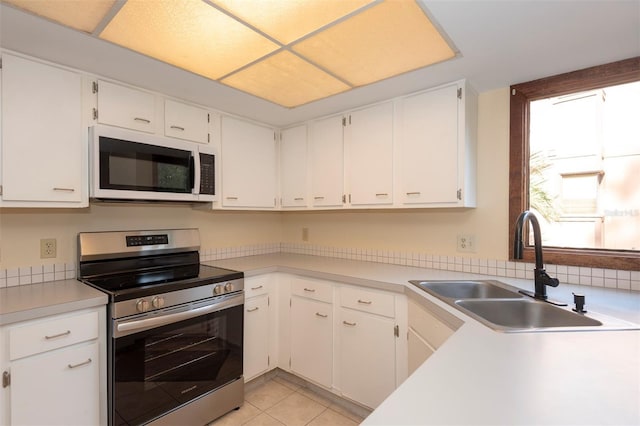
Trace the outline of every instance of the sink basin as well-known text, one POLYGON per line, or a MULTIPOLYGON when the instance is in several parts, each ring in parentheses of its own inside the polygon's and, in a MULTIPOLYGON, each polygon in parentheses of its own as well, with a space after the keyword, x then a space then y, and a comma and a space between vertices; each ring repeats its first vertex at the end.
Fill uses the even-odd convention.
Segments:
POLYGON ((519 300, 497 300, 486 299, 482 300, 458 300, 454 303, 468 314, 492 328, 504 331, 515 331, 515 330, 562 327, 587 327, 602 326, 602 322, 546 303, 523 299, 519 300))
POLYGON ((523 297, 516 292, 508 290, 495 284, 491 281, 475 281, 470 280, 466 281, 409 281, 413 284, 435 296, 450 299, 518 299, 523 297))

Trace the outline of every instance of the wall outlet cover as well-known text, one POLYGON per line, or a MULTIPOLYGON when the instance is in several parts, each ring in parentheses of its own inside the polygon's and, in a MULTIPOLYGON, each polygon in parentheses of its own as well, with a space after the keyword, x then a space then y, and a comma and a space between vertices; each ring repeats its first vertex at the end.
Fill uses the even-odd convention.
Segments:
POLYGON ((47 239, 40 239, 40 258, 44 259, 45 258, 57 258, 57 244, 56 239, 52 238, 47 239))

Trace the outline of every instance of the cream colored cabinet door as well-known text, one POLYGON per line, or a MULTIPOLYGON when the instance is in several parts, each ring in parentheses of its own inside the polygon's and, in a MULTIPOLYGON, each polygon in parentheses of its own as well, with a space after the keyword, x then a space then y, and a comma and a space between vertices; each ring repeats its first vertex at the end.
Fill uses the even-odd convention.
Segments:
POLYGON ((293 296, 291 300, 291 370, 295 373, 329 389, 332 385, 333 359, 333 317, 331 304, 314 300, 293 296))
POLYGON ((351 206, 364 206, 389 205, 393 203, 393 104, 389 102, 365 109, 351 112, 347 117, 345 129, 345 153, 348 201, 351 206))
POLYGON ((165 100, 164 123, 165 127, 164 132, 166 136, 177 138, 200 143, 209 143, 209 129, 210 113, 205 109, 167 99, 165 100))
POLYGON ((274 129, 258 125, 234 118, 223 116, 221 125, 222 159, 222 203, 223 207, 274 209, 276 205, 277 155, 274 129))
POLYGON ((342 207, 344 191, 344 161, 342 116, 335 116, 310 123, 310 151, 311 189, 311 206, 316 207, 342 207))
POLYGON ((156 132, 156 119, 155 96, 150 93, 105 81, 98 81, 97 106, 97 123, 121 127, 151 133, 156 132))
POLYGON ((244 311, 244 378, 246 382, 265 372, 269 369, 269 302, 267 293, 245 300, 244 311))
POLYGON ((396 346, 395 323, 393 319, 341 307, 338 325, 339 341, 339 353, 338 357, 341 391, 344 396, 374 409, 390 394, 396 389, 396 346))
POLYGON ((2 54, 2 143, 1 147, 2 189, 2 204, 7 206, 40 207, 87 207, 88 201, 86 168, 87 138, 86 128, 82 127, 82 75, 70 71, 8 54, 2 54))
POLYGON ((281 134, 280 149, 280 169, 281 207, 286 208, 305 208, 308 202, 307 195, 308 190, 307 185, 308 180, 307 175, 308 171, 307 160, 307 125, 302 125, 295 127, 282 130, 281 134))
POLYGON ((396 202, 397 206, 418 207, 476 207, 476 171, 477 95, 466 82, 463 80, 406 97, 398 101, 398 113, 396 143, 396 179, 397 185, 396 202))
POLYGON ((99 345, 97 340, 89 343, 76 345, 36 355, 12 362, 11 367, 11 425, 77 425, 82 426, 100 424, 99 383, 99 345))

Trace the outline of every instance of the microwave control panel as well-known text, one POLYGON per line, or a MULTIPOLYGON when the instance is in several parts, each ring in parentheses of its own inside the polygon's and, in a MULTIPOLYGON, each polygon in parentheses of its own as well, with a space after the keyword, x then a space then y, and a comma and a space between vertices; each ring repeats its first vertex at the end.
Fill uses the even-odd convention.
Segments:
POLYGON ((215 156, 210 154, 199 153, 200 159, 200 183, 199 194, 215 195, 215 156))

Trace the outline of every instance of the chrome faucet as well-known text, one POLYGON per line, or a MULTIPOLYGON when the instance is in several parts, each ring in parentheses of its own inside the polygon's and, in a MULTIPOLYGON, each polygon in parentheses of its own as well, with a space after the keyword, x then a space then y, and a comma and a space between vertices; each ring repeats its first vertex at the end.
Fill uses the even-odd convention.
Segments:
POLYGON ((523 233, 524 222, 528 220, 532 227, 534 236, 535 263, 534 276, 534 284, 535 292, 519 291, 528 296, 557 305, 567 305, 562 303, 547 300, 546 286, 558 287, 559 280, 548 275, 544 269, 542 248, 541 237, 541 233, 539 223, 535 215, 530 211, 524 211, 519 216, 516 222, 514 242, 513 255, 515 259, 522 259, 524 248, 522 233, 523 233))

